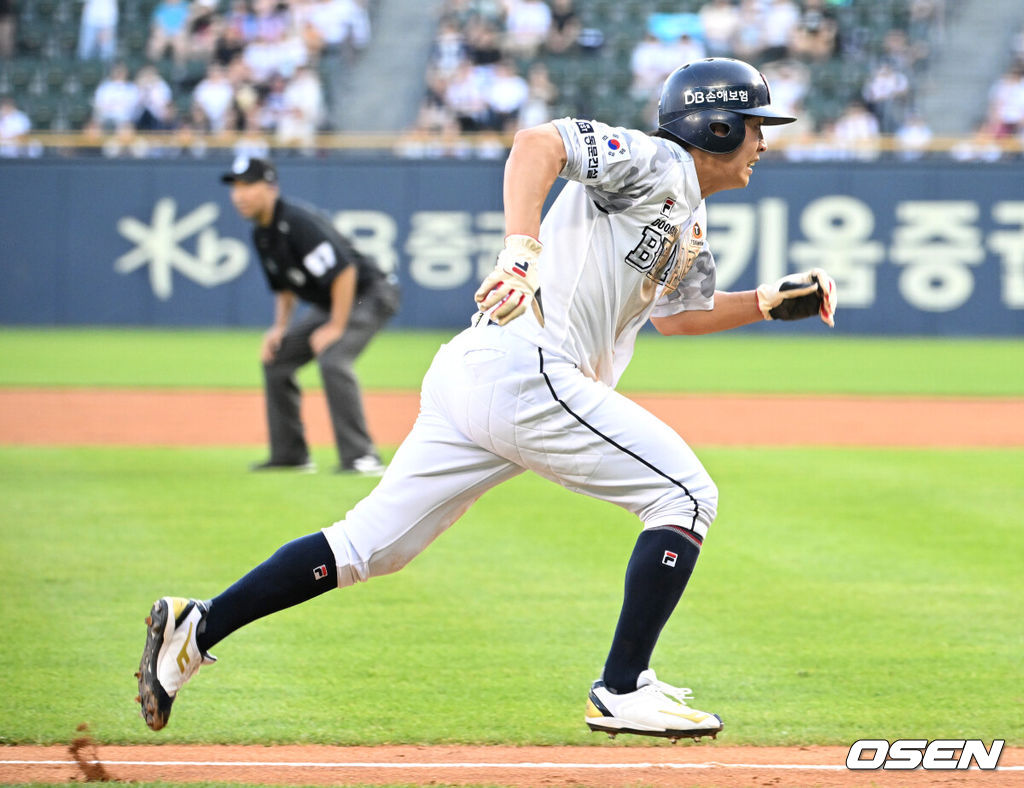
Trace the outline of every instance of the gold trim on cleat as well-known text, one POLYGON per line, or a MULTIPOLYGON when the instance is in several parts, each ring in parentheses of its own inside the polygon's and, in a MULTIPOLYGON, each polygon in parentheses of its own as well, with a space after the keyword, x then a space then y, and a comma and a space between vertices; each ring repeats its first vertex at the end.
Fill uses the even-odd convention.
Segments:
POLYGON ((192 622, 189 622, 189 628, 184 642, 176 658, 176 663, 181 673, 185 673, 189 664, 191 661, 188 652, 189 641, 191 637, 193 626, 192 622))
POLYGON ((665 714, 682 718, 694 723, 698 724, 711 717, 712 715, 704 712, 694 711, 683 713, 673 711, 665 709, 658 709, 659 712, 665 714))

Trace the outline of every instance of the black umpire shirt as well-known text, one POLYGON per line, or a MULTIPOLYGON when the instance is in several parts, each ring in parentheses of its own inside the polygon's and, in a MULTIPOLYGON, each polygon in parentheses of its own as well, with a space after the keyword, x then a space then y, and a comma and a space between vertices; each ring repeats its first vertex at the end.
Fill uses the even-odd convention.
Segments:
POLYGON ((271 222, 266 228, 257 224, 253 228, 253 240, 270 288, 275 294, 288 289, 303 300, 330 311, 331 305, 331 285, 336 276, 350 265, 356 265, 357 271, 356 300, 360 299, 383 274, 372 259, 360 253, 335 229, 326 216, 311 206, 278 197, 271 222))

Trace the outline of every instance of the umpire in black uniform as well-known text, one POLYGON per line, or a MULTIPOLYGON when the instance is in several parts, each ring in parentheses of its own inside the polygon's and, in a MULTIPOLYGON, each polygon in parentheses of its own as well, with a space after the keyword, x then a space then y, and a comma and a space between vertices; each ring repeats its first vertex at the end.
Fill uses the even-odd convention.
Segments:
POLYGON ((263 363, 270 455, 265 462, 252 466, 253 470, 281 469, 314 470, 299 413, 301 393, 295 376, 298 369, 315 358, 319 366, 340 459, 339 470, 378 475, 384 468, 367 430, 359 385, 352 368, 355 359, 398 308, 399 294, 395 278, 382 272, 372 259, 358 252, 317 209, 280 196, 276 169, 269 160, 242 156, 236 159, 230 171, 222 175, 222 182, 232 185, 231 200, 242 217, 253 222, 253 242, 275 301, 274 323, 262 338, 261 359, 263 363), (297 318, 295 312, 299 299, 309 304, 308 310, 297 318))

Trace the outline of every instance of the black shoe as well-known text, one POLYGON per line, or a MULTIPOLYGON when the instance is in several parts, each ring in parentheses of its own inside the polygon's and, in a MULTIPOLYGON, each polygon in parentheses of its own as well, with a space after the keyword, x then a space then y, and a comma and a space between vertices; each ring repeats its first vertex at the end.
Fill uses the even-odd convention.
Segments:
POLYGON ((285 462, 270 460, 261 463, 257 463, 250 465, 249 470, 254 472, 265 471, 294 471, 302 473, 314 473, 316 470, 316 463, 308 459, 300 462, 285 462))

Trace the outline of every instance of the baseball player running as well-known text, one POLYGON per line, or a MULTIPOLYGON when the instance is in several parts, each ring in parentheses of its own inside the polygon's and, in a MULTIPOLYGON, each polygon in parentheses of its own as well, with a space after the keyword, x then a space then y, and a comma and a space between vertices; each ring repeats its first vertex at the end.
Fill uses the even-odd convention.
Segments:
POLYGON ((662 334, 703 334, 766 320, 818 316, 831 327, 836 303, 835 284, 821 269, 795 274, 746 292, 715 291, 715 262, 706 241, 705 198, 719 191, 746 186, 765 144, 760 128, 794 121, 771 108, 768 84, 756 68, 735 59, 708 59, 682 66, 667 78, 661 94, 658 131, 651 135, 590 120, 562 119, 517 133, 504 175, 505 249, 475 295, 479 311, 471 326, 440 348, 423 382, 421 414, 376 488, 334 525, 290 542, 211 601, 164 596, 152 605, 138 679, 143 718, 154 731, 166 725, 176 693, 211 656, 210 649, 228 634, 251 621, 326 592, 401 569, 492 487, 529 469, 572 490, 625 507, 639 518, 642 527, 626 569, 623 605, 601 678, 591 684, 584 719, 592 730, 674 738, 713 735, 723 728, 720 716, 691 707, 691 691, 663 682, 650 667, 652 652, 689 579, 716 512, 718 490, 698 459, 679 434, 614 389, 631 356, 637 332, 649 319, 662 334), (544 199, 559 176, 569 181, 541 222, 544 199))

